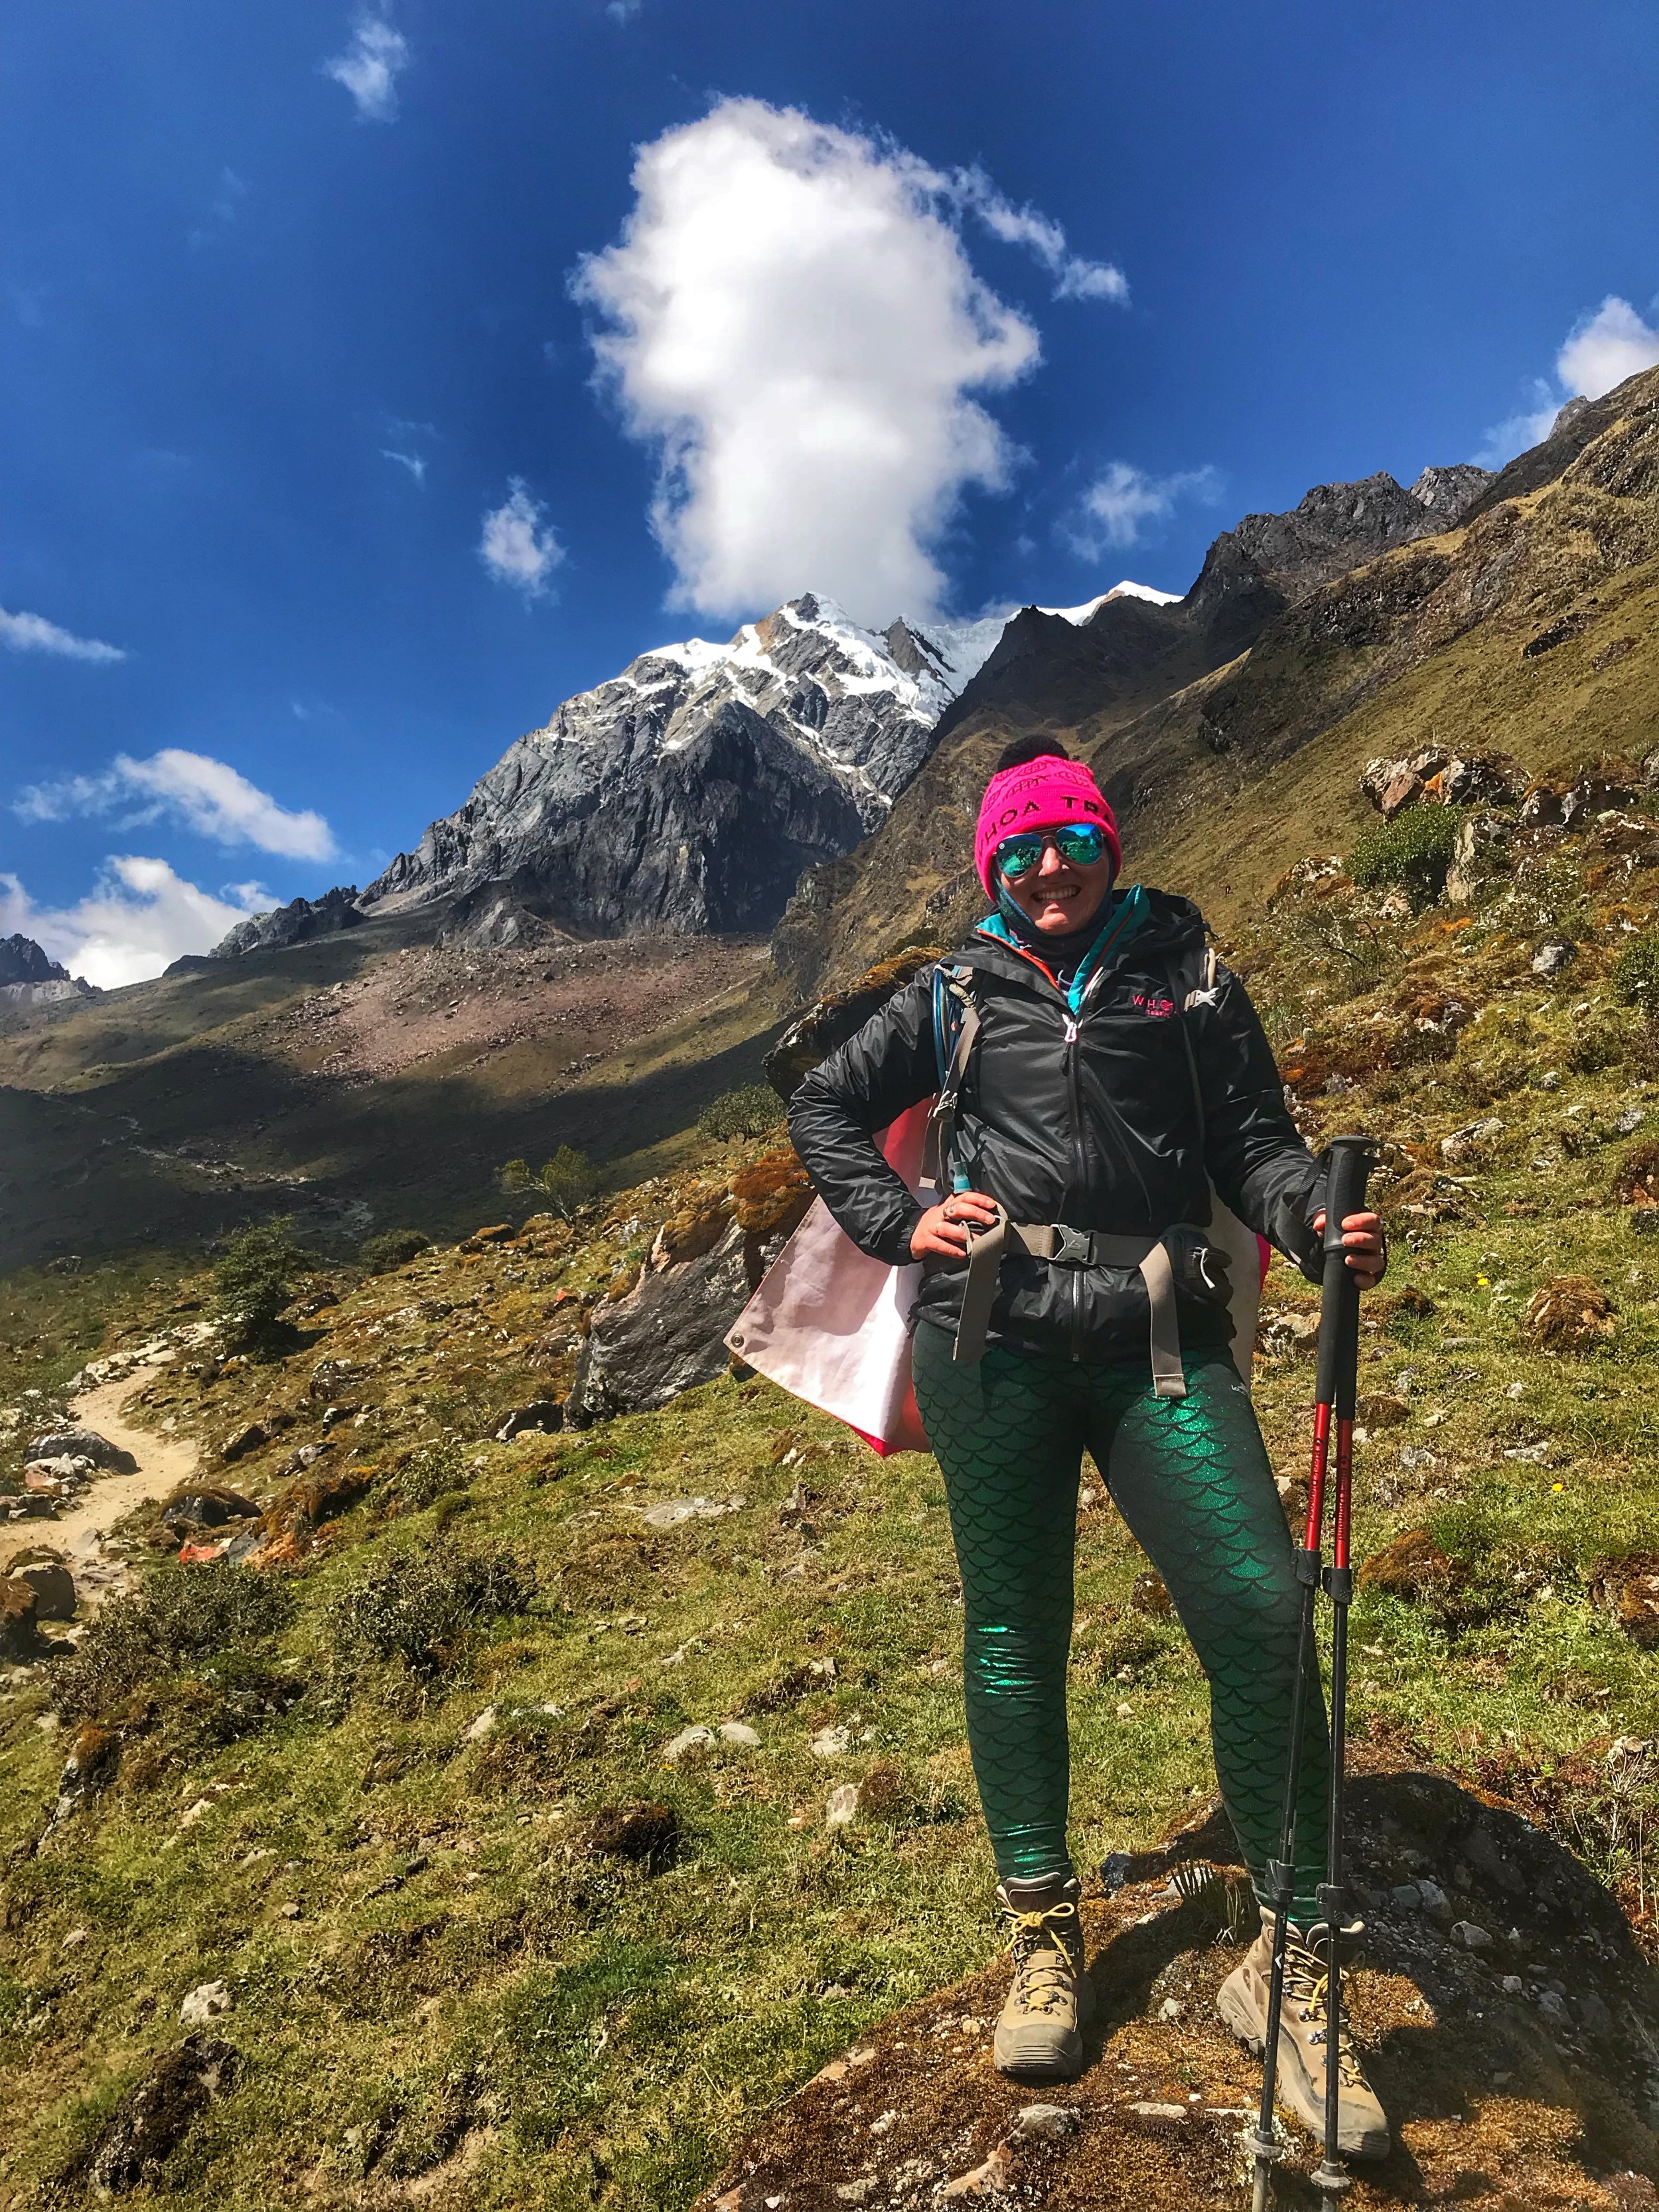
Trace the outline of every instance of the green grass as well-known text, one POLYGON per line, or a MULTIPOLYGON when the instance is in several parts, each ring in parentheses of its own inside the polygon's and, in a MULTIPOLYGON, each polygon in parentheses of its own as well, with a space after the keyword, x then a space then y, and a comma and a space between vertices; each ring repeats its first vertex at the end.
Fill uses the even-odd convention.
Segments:
MULTIPOLYGON (((235 1474, 263 1497, 280 1461, 321 1419, 305 1387, 316 1359, 341 1360, 373 1417, 336 1449, 374 1483, 289 1577, 292 1617, 228 1623, 211 1652, 183 1624, 115 1719, 132 1729, 113 1787, 40 1846, 63 1753, 41 1670, 0 1699, 0 1833, 8 1946, 0 2002, 0 2176, 19 2206, 75 2202, 74 2160, 150 2053, 177 2040, 179 1998, 201 1980, 227 1981, 243 2081, 188 2136, 167 2171, 180 2210, 307 2195, 326 2203, 447 2167, 454 2203, 684 2208, 756 2117, 878 2019, 984 1961, 995 1944, 988 1861, 963 1748, 957 1589, 937 1468, 922 1455, 877 1460, 762 1382, 723 1382, 581 1436, 489 1441, 504 1409, 568 1382, 580 1306, 627 1279, 659 1222, 713 1189, 708 1175, 625 1194, 484 1253, 433 1249, 387 1277, 340 1267, 305 1349, 209 1380, 174 1366, 149 1388, 149 1414, 214 1441, 258 1412, 287 1411, 295 1424, 235 1474), (595 1814, 645 1799, 672 1808, 680 1847, 655 1867, 589 1852, 595 1814), (458 1558, 503 1554, 535 1570, 499 1597, 452 1607, 458 1558), (830 1788, 886 1768, 884 1815, 828 1831, 830 1788), (663 1747, 684 1728, 743 1717, 762 1738, 663 1763, 663 1747), (687 1495, 744 1500, 724 1517, 650 1531, 643 1508, 687 1495), (408 1635, 371 1632, 392 1592, 434 1608, 408 1635), (844 1759, 816 1759, 810 1738, 832 1723, 854 1739, 844 1759)), ((1434 1301, 1427 1315, 1371 1302, 1362 1345, 1361 1394, 1403 1399, 1408 1418, 1373 1430, 1357 1460, 1357 1552, 1424 1528, 1455 1564, 1451 1589, 1410 1604, 1364 1589, 1354 1610, 1352 1717, 1361 1750, 1425 1759, 1518 1796, 1634 1906, 1646 1894, 1648 1797, 1607 1764, 1614 1737, 1659 1735, 1659 1661, 1622 1632, 1595 1595, 1605 1565, 1656 1548, 1659 1426, 1647 1380, 1659 1347, 1659 1257, 1612 1196, 1616 1165, 1659 1127, 1650 1032, 1607 972, 1618 918, 1649 919, 1649 878, 1604 879, 1593 835, 1558 854, 1592 924, 1569 976, 1532 975, 1536 911, 1498 884, 1474 912, 1400 923, 1387 969, 1360 989, 1340 934, 1310 939, 1283 907, 1247 960, 1312 1135, 1358 1123, 1389 1139, 1390 1295, 1414 1285, 1434 1301), (1559 1357, 1527 1340, 1522 1316, 1540 1284, 1582 1273, 1611 1294, 1617 1333, 1559 1357), (1443 1139, 1496 1120, 1461 1158, 1446 1160, 1443 1139)), ((1212 1791, 1202 1678, 1179 1632, 1130 1604, 1143 1559, 1107 1505, 1082 1512, 1073 1689, 1074 1837, 1080 1863, 1151 1840, 1212 1791)), ((100 1306, 113 1337, 205 1291, 146 1260, 137 1271, 14 1279, 7 1385, 63 1378, 94 1344, 100 1306)), ((1276 1468, 1304 1474, 1313 1363, 1261 1362, 1255 1395, 1276 1468)), ((1316 1294, 1280 1266, 1268 1304, 1310 1308, 1316 1294)))

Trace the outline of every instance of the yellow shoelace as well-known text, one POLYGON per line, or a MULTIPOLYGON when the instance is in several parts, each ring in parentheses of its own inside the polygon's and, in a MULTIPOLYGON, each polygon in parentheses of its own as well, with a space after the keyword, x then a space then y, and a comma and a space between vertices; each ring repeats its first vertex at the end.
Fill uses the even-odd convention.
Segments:
POLYGON ((1029 2010, 1047 2011, 1074 1994, 1076 1964, 1060 1937, 1058 1923, 1075 1923, 1079 1917, 1075 1905, 1067 1900, 1044 1910, 1028 1913, 1010 1913, 1012 1925, 1009 1948, 1017 1960, 1017 1981, 1022 2004, 1029 2010))
MULTIPOLYGON (((1328 1972, 1317 1954, 1292 1936, 1287 1947, 1285 1966, 1285 1996, 1298 2001, 1302 2019, 1321 2023, 1309 2040, 1316 2045, 1325 2043, 1328 2034, 1328 1972)), ((1340 2039, 1338 2065, 1339 2081, 1350 2086, 1359 2086, 1363 2081, 1345 2029, 1340 2039)))

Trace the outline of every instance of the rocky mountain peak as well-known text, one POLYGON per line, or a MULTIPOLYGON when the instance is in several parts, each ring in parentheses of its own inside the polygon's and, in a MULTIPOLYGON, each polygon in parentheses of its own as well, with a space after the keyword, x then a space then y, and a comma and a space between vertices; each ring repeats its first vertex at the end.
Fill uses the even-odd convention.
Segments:
POLYGON ((299 897, 285 905, 254 916, 235 926, 207 957, 215 959, 232 957, 254 951, 280 949, 356 926, 364 919, 359 908, 356 885, 333 887, 315 902, 299 897))
POLYGON ((1225 549, 1236 550, 1291 602, 1396 546, 1452 526, 1492 482, 1491 473, 1466 464, 1425 469, 1408 491, 1385 471, 1354 482, 1326 483, 1311 488, 1294 508, 1282 514, 1252 514, 1216 540, 1210 551, 1212 561, 1225 549))
POLYGON ((845 854, 880 822, 926 757, 939 717, 996 644, 1002 620, 922 624, 901 617, 882 632, 864 629, 828 597, 807 592, 738 629, 724 646, 697 638, 648 650, 616 677, 562 703, 546 725, 517 741, 454 814, 430 825, 416 850, 400 855, 362 897, 364 909, 400 910, 440 897, 469 899, 489 884, 507 885, 522 913, 581 930, 738 931, 767 927, 775 920, 802 868, 845 854))
POLYGON ((1454 526, 1493 481, 1494 473, 1471 463, 1425 467, 1409 488, 1409 495, 1438 519, 1443 527, 1454 526))
POLYGON ((94 988, 81 977, 73 977, 62 964, 53 960, 36 941, 18 933, 0 940, 0 1006, 15 1011, 95 995, 94 988))
POLYGON ((70 979, 67 969, 50 957, 38 943, 19 933, 0 940, 0 987, 14 985, 31 985, 52 981, 68 982, 70 979))

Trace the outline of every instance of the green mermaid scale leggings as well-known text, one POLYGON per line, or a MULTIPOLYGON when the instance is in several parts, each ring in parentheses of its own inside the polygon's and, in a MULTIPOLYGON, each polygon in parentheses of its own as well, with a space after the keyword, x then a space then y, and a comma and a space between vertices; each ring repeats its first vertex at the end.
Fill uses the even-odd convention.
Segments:
MULTIPOLYGON (((1188 1349, 1185 1399, 1157 1399, 1145 1359, 1082 1364, 993 1346, 975 1364, 955 1364, 951 1334, 924 1322, 915 1329, 914 1370, 919 1409, 945 1478, 965 1608, 964 1687, 971 1759, 1000 1878, 1028 1879, 1071 1869, 1066 1835, 1070 1782, 1065 1679, 1072 1632, 1075 1521, 1081 1452, 1090 1449, 1118 1509, 1161 1576, 1211 1684, 1213 1755, 1221 1792, 1259 1897, 1266 1899, 1266 1863, 1278 1852, 1300 1609, 1291 1544, 1249 1395, 1224 1349, 1188 1349)), ((1293 1917, 1316 1919, 1316 1887, 1324 1875, 1328 1740, 1322 1699, 1313 1697, 1304 1732, 1293 1917)))

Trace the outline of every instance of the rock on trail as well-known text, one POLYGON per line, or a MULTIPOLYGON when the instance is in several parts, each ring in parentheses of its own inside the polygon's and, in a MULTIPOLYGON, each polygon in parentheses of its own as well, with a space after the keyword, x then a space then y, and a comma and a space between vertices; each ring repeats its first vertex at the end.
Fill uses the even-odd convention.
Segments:
MULTIPOLYGON (((1367 2068, 1395 2128, 1389 2159, 1355 2171, 1350 2212, 1444 2204, 1468 2212, 1622 2212, 1659 2203, 1659 1982, 1613 1900, 1577 1861, 1503 1802, 1431 1772, 1358 1776, 1352 1787, 1353 1898, 1368 1925, 1363 1962, 1346 1984, 1367 2068), (1450 1942, 1448 1918, 1479 1928, 1485 1943, 1450 1942)), ((837 2212, 848 2203, 918 2212, 957 2201, 1041 2204, 1062 2212, 1194 2212, 1248 2201, 1240 2139, 1260 2091, 1259 2065, 1214 2019, 1214 1993, 1255 1926, 1225 1820, 1215 1811, 1157 1850, 1114 1859, 1122 1885, 1085 1905, 1091 1972, 1099 2006, 1079 2081, 1036 2088, 995 2074, 989 2047, 1008 1972, 1005 1960, 889 2020, 762 2120, 696 2212, 837 2212)), ((1304 2212, 1318 2147, 1296 2129, 1273 2201, 1304 2212)))

